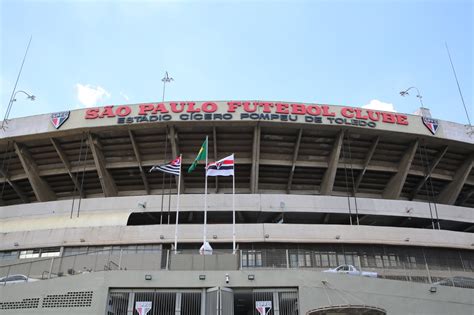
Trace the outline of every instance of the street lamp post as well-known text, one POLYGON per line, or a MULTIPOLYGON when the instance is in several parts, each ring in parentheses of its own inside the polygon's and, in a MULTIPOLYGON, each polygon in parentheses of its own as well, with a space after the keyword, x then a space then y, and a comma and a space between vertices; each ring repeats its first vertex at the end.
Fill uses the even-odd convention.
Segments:
POLYGON ((165 95, 165 89, 166 83, 171 83, 169 82, 174 81, 174 79, 170 77, 169 76, 167 71, 166 70, 165 75, 162 79, 163 85, 162 103, 163 101, 164 103, 165 95))
POLYGON ((403 91, 399 92, 402 97, 409 95, 409 91, 412 89, 415 89, 417 91, 417 95, 416 96, 419 100, 422 108, 424 108, 424 106, 422 100, 422 96, 418 88, 413 86, 403 91))
POLYGON ((3 129, 7 128, 6 127, 6 124, 8 124, 8 120, 11 109, 13 105, 13 102, 17 101, 16 96, 19 93, 25 94, 27 97, 28 100, 29 98, 32 102, 33 101, 37 98, 35 96, 26 92, 22 90, 17 90, 13 95, 6 110, 6 111, 2 124, 0 128, 3 129))

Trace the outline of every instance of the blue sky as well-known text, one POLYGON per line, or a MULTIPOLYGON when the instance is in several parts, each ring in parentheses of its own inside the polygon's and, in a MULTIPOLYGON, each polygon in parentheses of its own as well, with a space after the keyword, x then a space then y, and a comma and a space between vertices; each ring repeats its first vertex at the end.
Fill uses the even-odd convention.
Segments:
POLYGON ((473 0, 431 1, 155 1, 22 1, 2 0, 0 4, 1 31, 0 108, 3 117, 30 34, 34 38, 17 88, 37 95, 37 101, 31 102, 20 95, 10 115, 14 117, 92 106, 161 101, 163 73, 167 70, 175 80, 167 87, 166 100, 232 100, 259 99, 363 106, 371 102, 386 108, 392 105, 396 111, 412 113, 420 106, 414 93, 404 99, 398 92, 413 85, 420 89, 426 107, 430 108, 434 117, 463 123, 467 122, 444 44, 448 42, 471 120, 474 116, 472 101, 473 79, 473 0))

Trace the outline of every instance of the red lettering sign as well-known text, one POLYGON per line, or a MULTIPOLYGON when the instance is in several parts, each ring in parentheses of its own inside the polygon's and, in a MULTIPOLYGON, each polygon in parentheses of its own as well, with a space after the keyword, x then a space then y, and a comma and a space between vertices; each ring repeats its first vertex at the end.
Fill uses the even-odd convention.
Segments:
MULTIPOLYGON (((310 116, 318 116, 327 117, 328 122, 334 122, 338 123, 342 118, 337 118, 336 116, 342 117, 350 119, 351 125, 364 126, 376 126, 373 122, 381 122, 389 124, 395 124, 404 126, 409 124, 407 115, 353 107, 343 107, 337 108, 337 112, 332 110, 336 108, 327 105, 288 103, 278 103, 254 101, 256 102, 228 101, 225 110, 226 114, 213 114, 223 118, 223 115, 228 115, 226 119, 232 119, 232 112, 256 113, 244 117, 264 117, 268 116, 274 119, 280 115, 284 116, 283 121, 297 121, 297 116, 306 115, 305 122, 313 121, 310 116)), ((184 120, 200 117, 218 112, 220 106, 215 102, 172 102, 168 103, 151 103, 141 104, 136 108, 125 105, 115 107, 111 105, 100 108, 92 108, 86 109, 84 119, 90 119, 122 117, 118 119, 125 121, 159 121, 156 115, 161 115, 171 113, 179 114, 184 113, 188 113, 184 120)), ((171 120, 171 115, 164 115, 163 121, 171 120)))

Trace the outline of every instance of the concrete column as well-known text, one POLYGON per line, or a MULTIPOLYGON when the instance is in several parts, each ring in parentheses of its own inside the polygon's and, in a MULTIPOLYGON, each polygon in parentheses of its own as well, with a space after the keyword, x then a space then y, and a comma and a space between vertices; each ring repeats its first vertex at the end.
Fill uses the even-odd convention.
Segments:
POLYGON ((89 133, 88 140, 92 153, 96 168, 102 188, 105 197, 112 197, 117 196, 117 188, 113 178, 110 173, 107 169, 105 159, 102 151, 100 145, 98 138, 89 133))
POLYGON ((392 176, 387 185, 382 195, 386 199, 397 199, 399 198, 412 163, 418 147, 418 139, 410 145, 400 161, 397 173, 392 176))
POLYGON ((27 148, 23 145, 15 142, 14 145, 16 153, 18 156, 25 172, 31 185, 35 195, 38 201, 42 202, 56 200, 56 196, 48 184, 44 179, 39 176, 39 172, 36 164, 33 158, 27 148))
POLYGON ((473 152, 464 162, 461 166, 456 172, 453 178, 453 181, 446 186, 440 193, 437 202, 441 203, 453 205, 458 197, 470 173, 473 166, 474 154, 473 152))
POLYGON ((258 181, 259 171, 260 149, 261 129, 259 125, 258 125, 254 127, 253 143, 252 154, 252 158, 251 179, 250 177, 251 185, 251 193, 257 193, 258 191, 258 181))
POLYGON ((328 167, 323 177, 321 185, 320 194, 325 195, 331 195, 333 190, 334 182, 338 166, 341 148, 343 143, 344 131, 345 130, 341 130, 337 136, 335 141, 331 152, 329 156, 328 167))

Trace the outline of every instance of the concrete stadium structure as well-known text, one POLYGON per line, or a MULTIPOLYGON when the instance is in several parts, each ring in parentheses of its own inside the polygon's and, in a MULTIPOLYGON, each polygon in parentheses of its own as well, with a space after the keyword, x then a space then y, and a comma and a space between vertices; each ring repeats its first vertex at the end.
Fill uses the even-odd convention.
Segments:
POLYGON ((270 315, 361 314, 471 314, 473 309, 474 247, 474 139, 469 126, 420 116, 391 113, 345 106, 259 101, 219 101, 215 102, 174 102, 108 106, 21 118, 8 121, 1 135, 0 277, 25 274, 33 282, 13 284, 0 281, 0 314, 138 314, 139 302, 152 302, 152 308, 147 314, 257 314, 256 303, 265 302, 270 315), (204 166, 181 176, 178 248, 173 248, 175 234, 177 178, 148 170, 154 165, 166 163, 182 153, 184 170, 191 165, 206 135, 209 139, 209 161, 215 161, 235 152, 235 202, 237 251, 232 253, 232 178, 222 177, 208 178, 207 238, 214 249, 213 255, 198 255, 203 239, 204 205, 204 166), (353 265, 359 270, 377 272, 377 278, 321 272, 344 264, 353 265))

